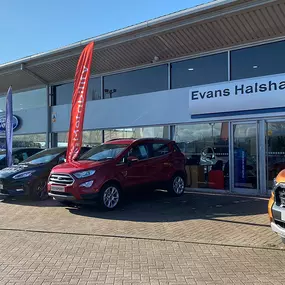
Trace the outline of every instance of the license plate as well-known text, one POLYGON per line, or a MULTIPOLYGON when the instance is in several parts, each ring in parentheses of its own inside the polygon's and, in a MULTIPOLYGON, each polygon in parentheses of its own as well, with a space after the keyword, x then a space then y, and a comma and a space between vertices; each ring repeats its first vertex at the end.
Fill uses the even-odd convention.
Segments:
POLYGON ((61 192, 65 192, 65 187, 63 186, 58 186, 52 185, 51 187, 51 191, 61 192))
POLYGON ((3 184, 0 184, 0 190, 3 190, 4 188, 3 184))

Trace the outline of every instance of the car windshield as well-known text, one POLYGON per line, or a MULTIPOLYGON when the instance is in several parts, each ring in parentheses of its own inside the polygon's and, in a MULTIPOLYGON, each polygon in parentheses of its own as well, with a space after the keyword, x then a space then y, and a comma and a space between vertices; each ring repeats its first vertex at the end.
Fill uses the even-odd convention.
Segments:
POLYGON ((30 157, 21 163, 23 164, 27 163, 28 164, 33 164, 33 165, 49 163, 50 162, 56 157, 65 151, 62 149, 46 149, 30 157))
POLYGON ((81 160, 86 160, 99 161, 111 159, 115 158, 125 150, 128 145, 126 144, 103 144, 101 145, 96 147, 85 153, 80 159, 81 160))

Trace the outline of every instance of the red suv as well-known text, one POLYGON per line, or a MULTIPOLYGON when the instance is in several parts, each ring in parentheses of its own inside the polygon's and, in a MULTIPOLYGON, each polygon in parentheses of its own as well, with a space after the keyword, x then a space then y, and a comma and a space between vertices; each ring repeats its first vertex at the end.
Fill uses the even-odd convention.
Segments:
POLYGON ((87 200, 98 200, 103 208, 111 210, 115 208, 120 202, 123 191, 136 188, 137 186, 152 187, 156 189, 167 189, 169 193, 175 196, 179 196, 183 194, 185 185, 185 158, 174 141, 154 138, 156 139, 118 139, 109 141, 88 151, 78 160, 74 162, 61 164, 53 168, 50 175, 48 185, 48 192, 50 196, 64 204, 72 202, 79 203, 83 203, 87 200))

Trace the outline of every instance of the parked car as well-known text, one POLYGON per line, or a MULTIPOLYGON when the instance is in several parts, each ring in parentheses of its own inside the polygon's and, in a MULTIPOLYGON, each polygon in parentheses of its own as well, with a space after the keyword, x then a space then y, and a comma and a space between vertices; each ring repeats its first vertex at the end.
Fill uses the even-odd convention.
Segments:
POLYGON ((270 220, 272 231, 278 234, 281 238, 283 243, 285 243, 285 170, 282 170, 277 176, 274 180, 274 186, 272 192, 270 200, 269 198, 268 208, 268 212, 270 220))
MULTIPOLYGON (((42 200, 48 198, 47 189, 47 182, 51 169, 58 164, 65 162, 66 148, 52 148, 50 149, 42 150, 42 151, 30 157, 17 165, 7 168, 0 170, 0 194, 7 196, 29 196, 32 198, 42 200)), ((84 146, 81 150, 81 155, 91 149, 84 146)))
POLYGON ((178 196, 183 195, 186 175, 185 170, 185 158, 184 156, 174 141, 163 139, 150 139, 119 139, 110 141, 103 144, 92 149, 86 153, 75 163, 65 163, 57 166, 52 169, 48 184, 48 192, 50 196, 64 204, 69 202, 82 203, 92 200, 99 201, 101 206, 105 209, 110 210, 114 209, 120 202, 122 197, 122 193, 129 189, 135 189, 139 186, 159 188, 163 190, 164 186, 173 196, 178 196))
MULTIPOLYGON (((13 164, 17 164, 23 161, 29 157, 43 150, 40 148, 13 148, 12 151, 12 156, 13 164)), ((6 150, 1 150, 0 153, 0 170, 6 167, 7 167, 6 154, 6 150)))

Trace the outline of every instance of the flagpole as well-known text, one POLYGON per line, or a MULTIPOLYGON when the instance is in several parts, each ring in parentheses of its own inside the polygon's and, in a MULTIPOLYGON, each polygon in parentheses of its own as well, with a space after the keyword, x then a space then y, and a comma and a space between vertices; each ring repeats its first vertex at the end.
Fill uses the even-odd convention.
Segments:
POLYGON ((12 166, 13 163, 12 158, 13 137, 13 112, 12 93, 12 86, 10 86, 7 93, 6 100, 6 118, 5 122, 6 142, 6 162, 8 167, 12 166))

